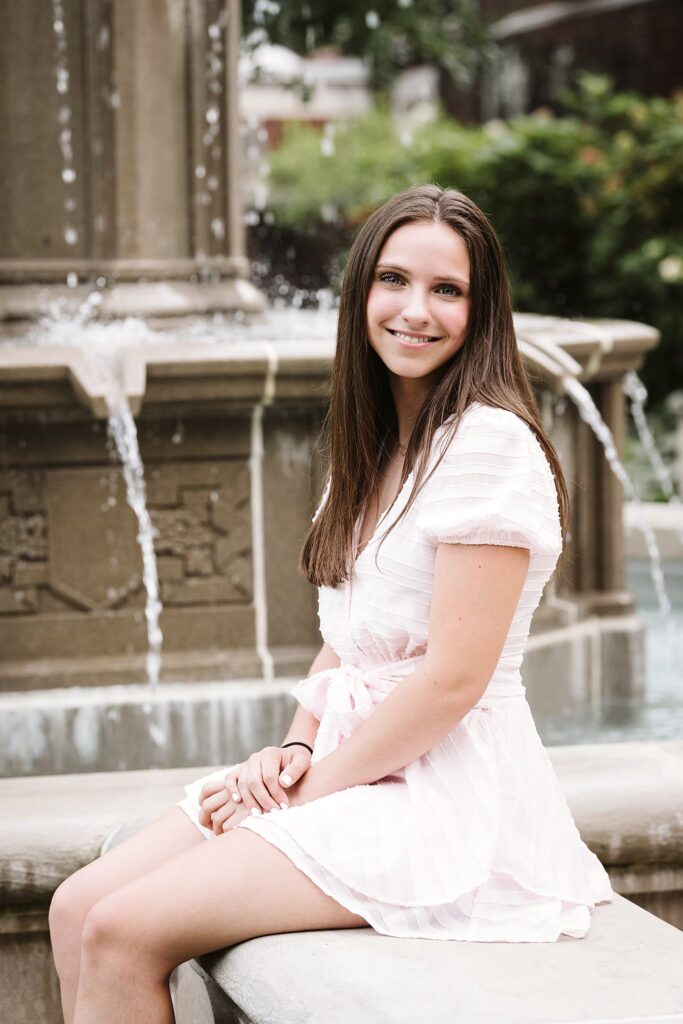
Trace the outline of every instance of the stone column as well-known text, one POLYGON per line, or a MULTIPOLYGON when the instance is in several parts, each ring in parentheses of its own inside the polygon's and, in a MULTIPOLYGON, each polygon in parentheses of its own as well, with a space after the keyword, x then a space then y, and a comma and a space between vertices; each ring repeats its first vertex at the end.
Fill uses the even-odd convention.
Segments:
MULTIPOLYGON (((183 282, 183 313, 204 312, 208 309, 261 308, 261 296, 248 284, 239 188, 236 66, 240 25, 238 0, 60 0, 63 17, 54 22, 53 7, 43 0, 29 0, 6 7, 0 44, 0 64, 5 70, 5 94, 13 100, 0 106, 0 130, 3 140, 3 173, 0 190, 0 318, 33 318, 58 296, 77 306, 84 296, 76 289, 63 288, 68 273, 90 286, 94 280, 111 285, 141 280, 183 282), (51 285, 46 289, 25 291, 38 281, 51 285)), ((101 305, 105 316, 135 313, 178 314, 178 302, 165 301, 163 289, 128 285, 118 290, 117 302, 101 305)))

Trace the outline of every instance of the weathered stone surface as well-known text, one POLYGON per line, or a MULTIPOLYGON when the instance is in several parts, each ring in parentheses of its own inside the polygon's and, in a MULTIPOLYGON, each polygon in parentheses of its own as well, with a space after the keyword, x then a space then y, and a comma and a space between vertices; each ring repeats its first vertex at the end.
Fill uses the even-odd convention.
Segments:
MULTIPOLYGON (((5 691, 22 691, 57 687, 113 685, 119 683, 138 683, 145 678, 146 637, 141 592, 133 609, 90 612, 78 625, 60 615, 48 615, 40 619, 40 630, 29 614, 0 620, 0 650, 14 652, 13 658, 0 659, 0 677, 5 691)), ((169 640, 164 650, 162 677, 165 681, 261 678, 263 666, 254 646, 254 620, 252 607, 246 602, 220 606, 191 606, 166 609, 161 616, 162 631, 169 640)), ((296 672, 302 673, 310 663, 314 652, 310 648, 298 659, 296 672)))
POLYGON ((45 907, 34 918, 22 912, 12 913, 11 917, 0 909, 0 1019, 7 1024, 64 1024, 60 1009, 58 980, 54 966, 47 928, 47 913, 45 907))
POLYGON ((618 896, 613 904, 596 907, 588 936, 580 940, 562 939, 554 943, 481 943, 426 941, 385 937, 369 929, 308 932, 263 937, 242 943, 225 952, 201 958, 201 964, 239 1007, 245 1024, 274 1024, 285 1021, 305 1021, 309 1024, 414 1024, 418 1021, 490 1024, 581 1024, 620 1024, 658 1024, 683 1020, 683 979, 677 967, 683 954, 682 933, 618 896))
MULTIPOLYGON (((0 474, 0 488, 6 491, 7 514, 0 522, 0 675, 6 689, 23 687, 22 679, 35 674, 36 682, 52 671, 46 661, 32 667, 27 660, 50 658, 54 676, 41 685, 59 683, 59 658, 142 655, 146 645, 143 619, 138 611, 144 602, 140 553, 136 542, 137 522, 127 503, 120 467, 111 463, 102 432, 86 446, 67 430, 65 448, 45 455, 55 460, 41 469, 20 466, 0 474), (70 461, 70 441, 74 441, 74 466, 64 466, 70 461), (87 451, 87 465, 78 464, 87 451), (15 507, 35 511, 14 512, 15 507)), ((143 450, 150 453, 146 469, 152 483, 147 500, 157 535, 156 542, 164 604, 165 656, 196 646, 199 664, 206 649, 228 653, 249 643, 254 625, 243 626, 253 614, 249 608, 252 589, 250 502, 250 478, 246 459, 228 457, 244 447, 240 420, 234 437, 222 427, 226 440, 222 458, 188 460, 185 448, 168 440, 169 424, 141 428, 143 450), (203 609, 201 621, 172 617, 191 608, 203 609), (161 451, 173 456, 175 461, 156 461, 161 451)), ((207 421, 212 450, 218 454, 216 426, 207 421)), ((139 681, 141 672, 131 661, 127 680, 139 681)), ((116 665, 111 663, 111 681, 121 678, 116 665)), ((86 665, 70 669, 82 678, 86 665)), ((200 447, 193 441, 191 451, 197 453, 200 447)), ((254 666, 262 665, 254 652, 254 666)))
POLYGON ((51 469, 47 476, 46 498, 49 521, 49 583, 53 591, 73 604, 75 609, 106 608, 121 603, 121 597, 138 589, 141 585, 140 556, 136 540, 138 529, 135 517, 126 502, 125 489, 120 472, 79 467, 74 469, 51 469))
MULTIPOLYGON (((86 860, 110 828, 137 818, 148 818, 172 805, 184 783, 204 772, 203 768, 162 771, 62 776, 0 780, 0 903, 41 900, 63 870, 67 874, 86 860), (54 848, 57 866, 45 862, 45 847, 54 848)), ((617 743, 611 744, 549 748, 549 754, 580 831, 588 846, 598 854, 608 871, 637 873, 645 887, 645 876, 665 868, 674 874, 662 876, 659 883, 676 882, 683 867, 683 743, 617 743)), ((273 723, 264 743, 278 739, 273 723)), ((635 886, 630 884, 629 895, 635 894, 635 886)), ((89 735, 86 719, 84 734, 89 735)), ((209 715, 217 711, 206 707, 209 715)))
POLYGON ((10 591, 8 590, 0 590, 0 614, 17 615, 25 615, 37 611, 38 607, 38 596, 35 588, 23 588, 10 591))
MULTIPOLYGON (((1 247, 5 280, 47 279, 64 283, 67 268, 88 277, 94 272, 131 280, 146 276, 156 283, 141 289, 123 282, 108 295, 108 313, 122 316, 138 311, 177 313, 244 306, 255 289, 245 281, 223 282, 214 279, 193 289, 190 275, 211 268, 224 276, 246 276, 242 219, 237 196, 237 121, 235 103, 238 20, 232 2, 213 7, 193 4, 190 15, 180 0, 132 6, 119 1, 97 6, 85 20, 77 2, 64 3, 66 58, 69 74, 66 92, 55 89, 55 38, 51 16, 33 0, 9 12, 0 50, 8 91, 20 99, 0 114, 5 159, 0 204, 1 247), (210 92, 205 69, 216 45, 220 46, 221 67, 210 92), (70 178, 63 181, 54 138, 58 126, 63 153, 69 153, 70 178), (209 189, 191 170, 201 164, 216 187, 209 189), (213 41, 207 30, 213 20, 221 37, 213 41), (34 71, 27 80, 22 53, 34 71), (54 167, 54 178, 46 178, 47 167, 54 167), (209 105, 214 119, 207 123, 209 105)), ((18 288, 4 299, 8 314, 17 315, 23 308, 18 288)), ((67 301, 77 299, 61 284, 67 301)))
POLYGON ((629 865, 653 865, 683 868, 683 742, 653 743, 649 744, 635 742, 551 748, 550 753, 570 805, 579 809, 577 821, 583 836, 604 864, 620 868, 629 865))

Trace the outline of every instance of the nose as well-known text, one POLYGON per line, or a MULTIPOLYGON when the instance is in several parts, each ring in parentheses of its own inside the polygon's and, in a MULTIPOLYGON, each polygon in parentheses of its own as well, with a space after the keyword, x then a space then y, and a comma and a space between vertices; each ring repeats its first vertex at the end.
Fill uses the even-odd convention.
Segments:
POLYGON ((420 327, 424 327, 429 322, 431 318, 428 301, 428 297, 422 289, 413 288, 406 294, 406 301, 402 311, 402 318, 408 326, 415 328, 420 327))

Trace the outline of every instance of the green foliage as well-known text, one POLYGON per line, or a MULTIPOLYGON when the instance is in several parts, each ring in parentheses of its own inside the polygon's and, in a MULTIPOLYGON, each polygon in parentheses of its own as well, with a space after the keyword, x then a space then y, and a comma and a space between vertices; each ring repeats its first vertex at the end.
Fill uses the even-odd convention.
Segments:
POLYGON ((302 54, 321 47, 334 46, 345 54, 363 57, 368 63, 376 86, 385 87, 400 69, 422 62, 431 63, 442 69, 457 82, 469 81, 472 70, 478 62, 486 35, 484 24, 479 15, 476 0, 375 0, 370 4, 356 0, 310 0, 304 3, 274 2, 270 0, 244 0, 244 21, 247 43, 256 44, 265 41, 286 46, 302 54))
MULTIPOLYGON (((334 154, 326 156, 319 132, 293 125, 272 160, 271 207, 276 223, 294 233, 311 234, 318 226, 336 224, 335 237, 343 246, 364 216, 393 193, 416 182, 429 181, 464 190, 487 212, 501 238, 510 266, 516 305, 521 309, 557 315, 619 317, 651 323, 662 332, 662 344, 647 360, 644 377, 654 401, 683 384, 683 101, 615 93, 608 79, 582 74, 575 92, 564 96, 566 114, 556 118, 545 110, 507 123, 494 121, 483 127, 467 127, 443 117, 421 126, 396 125, 388 111, 382 109, 360 120, 337 126, 334 154)), ((338 260, 338 253, 330 253, 331 264, 338 260)))

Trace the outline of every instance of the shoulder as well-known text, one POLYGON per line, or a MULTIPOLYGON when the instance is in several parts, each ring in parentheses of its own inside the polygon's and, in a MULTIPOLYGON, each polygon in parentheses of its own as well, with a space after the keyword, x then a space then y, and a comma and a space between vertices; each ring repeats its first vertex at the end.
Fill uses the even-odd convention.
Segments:
POLYGON ((423 493, 418 525, 429 538, 438 542, 494 544, 528 547, 534 552, 558 555, 562 544, 556 487, 552 471, 540 442, 532 429, 522 418, 507 410, 476 404, 466 410, 456 427, 453 421, 444 423, 435 436, 433 455, 423 493))
POLYGON ((506 409, 489 406, 475 401, 466 409, 455 429, 452 418, 446 421, 435 434, 433 450, 435 456, 457 457, 467 451, 483 454, 523 455, 536 461, 540 455, 543 462, 547 462, 542 447, 532 428, 518 415, 506 409))

